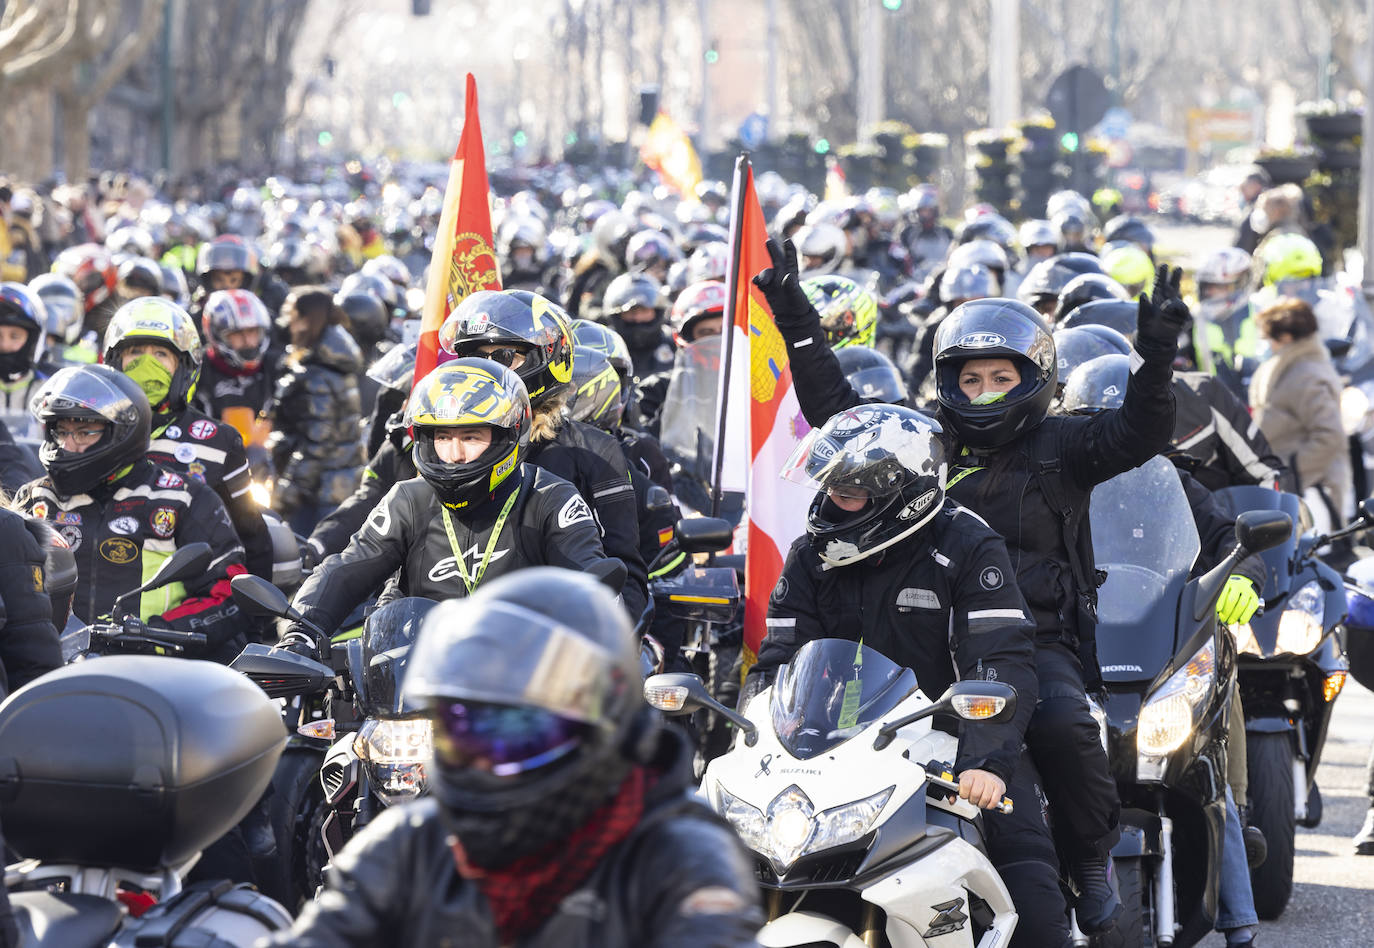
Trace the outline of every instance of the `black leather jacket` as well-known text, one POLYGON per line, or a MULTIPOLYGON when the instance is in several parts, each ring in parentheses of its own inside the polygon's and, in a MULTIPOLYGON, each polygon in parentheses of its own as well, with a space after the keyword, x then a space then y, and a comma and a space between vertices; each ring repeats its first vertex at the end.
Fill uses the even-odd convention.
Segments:
MULTIPOLYGON (((748 856, 731 829, 686 793, 690 778, 690 750, 676 732, 664 731, 659 754, 672 763, 650 791, 640 824, 605 856, 582 887, 570 894, 537 932, 515 943, 520 948, 732 948, 757 945, 753 937, 763 920, 757 905, 757 885, 748 856)), ((428 799, 387 810, 353 839, 333 863, 325 889, 315 902, 308 903, 292 931, 276 935, 268 944, 318 948, 498 948, 489 905, 476 884, 459 877, 435 800, 428 799)))

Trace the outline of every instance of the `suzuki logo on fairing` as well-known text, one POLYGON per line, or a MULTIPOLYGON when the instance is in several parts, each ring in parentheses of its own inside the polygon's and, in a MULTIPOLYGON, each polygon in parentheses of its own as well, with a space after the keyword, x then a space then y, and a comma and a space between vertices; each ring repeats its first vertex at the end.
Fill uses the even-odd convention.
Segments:
POLYGON ((927 939, 948 934, 962 929, 969 918, 961 910, 964 901, 961 897, 956 899, 930 907, 937 913, 930 923, 930 929, 924 933, 923 937, 927 939))

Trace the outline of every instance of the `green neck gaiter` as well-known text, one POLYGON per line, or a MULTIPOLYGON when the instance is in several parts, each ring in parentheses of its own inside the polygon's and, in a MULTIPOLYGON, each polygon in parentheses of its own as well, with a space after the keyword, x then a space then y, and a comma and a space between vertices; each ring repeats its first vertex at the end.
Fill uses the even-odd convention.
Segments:
POLYGON ((142 389, 154 411, 166 401, 170 391, 173 375, 152 354, 144 354, 139 356, 132 362, 125 366, 124 373, 135 381, 142 389))

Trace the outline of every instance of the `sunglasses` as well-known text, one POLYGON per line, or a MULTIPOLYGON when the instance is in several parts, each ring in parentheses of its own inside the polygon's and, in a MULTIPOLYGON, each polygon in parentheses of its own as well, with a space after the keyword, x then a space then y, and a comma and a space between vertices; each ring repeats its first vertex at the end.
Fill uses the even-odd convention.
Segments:
POLYGON ((439 763, 447 767, 478 770, 498 777, 512 777, 550 765, 572 753, 581 743, 587 732, 586 725, 537 708, 457 702, 441 704, 434 725, 434 756, 439 763))

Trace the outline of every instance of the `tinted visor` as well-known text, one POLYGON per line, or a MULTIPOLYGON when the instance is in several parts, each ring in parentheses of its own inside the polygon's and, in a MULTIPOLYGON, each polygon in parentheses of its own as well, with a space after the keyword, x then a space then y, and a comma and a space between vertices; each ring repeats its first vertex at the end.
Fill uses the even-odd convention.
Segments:
POLYGON ((551 765, 573 753, 586 735, 588 726, 542 709, 522 706, 505 706, 457 701, 440 703, 436 708, 434 736, 434 756, 440 764, 449 768, 478 771, 499 778, 513 777, 551 765))

